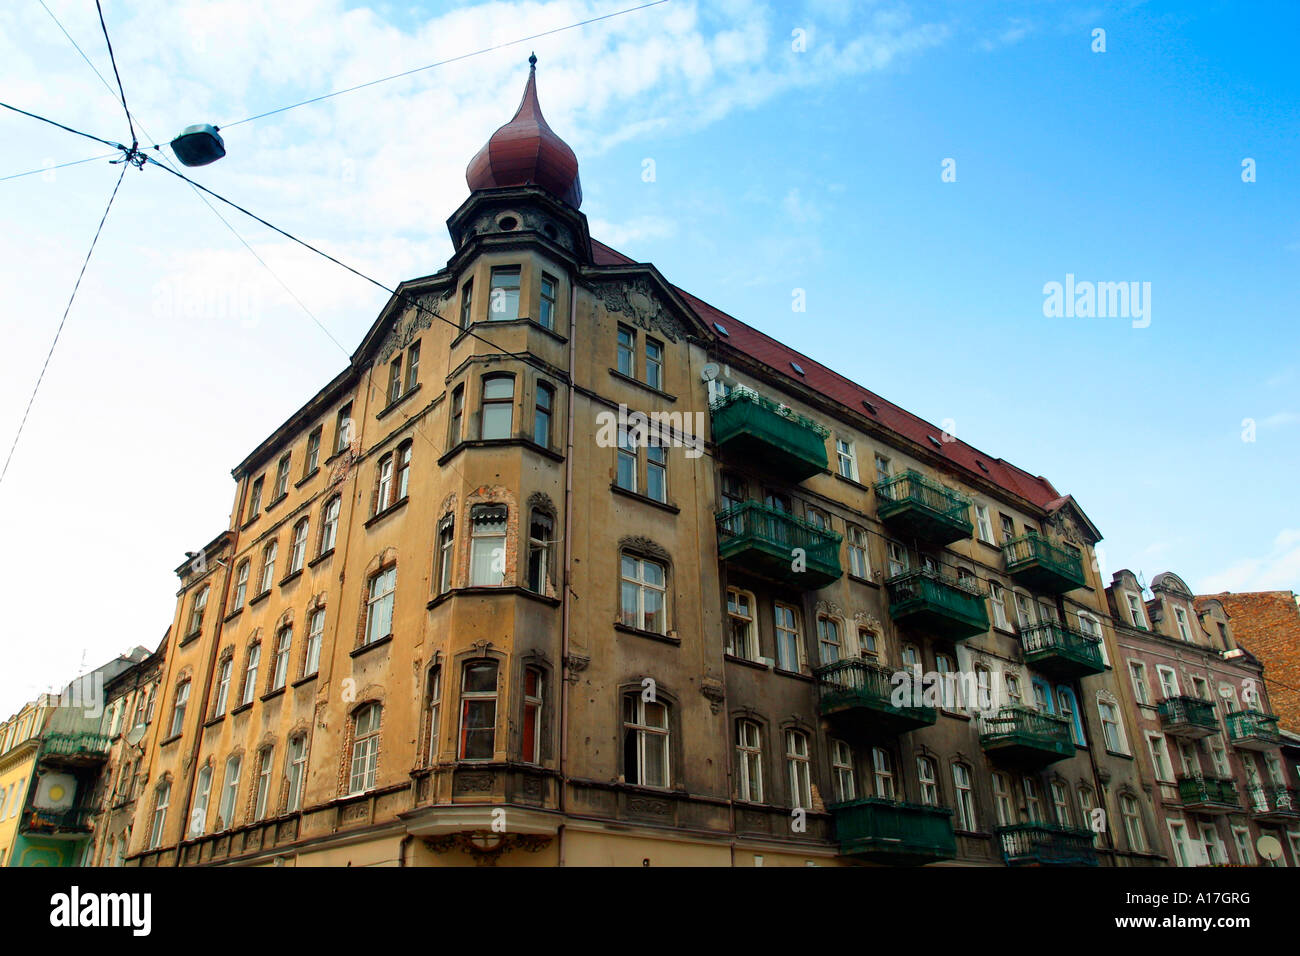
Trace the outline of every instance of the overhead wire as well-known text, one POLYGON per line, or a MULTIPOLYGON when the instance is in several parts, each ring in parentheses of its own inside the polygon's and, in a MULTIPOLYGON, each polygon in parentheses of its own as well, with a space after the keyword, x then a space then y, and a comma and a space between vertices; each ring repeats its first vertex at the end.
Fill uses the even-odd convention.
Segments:
POLYGON ((46 166, 20 173, 0 177, 1 182, 78 165, 101 159, 109 158, 121 154, 116 151, 108 154, 102 154, 84 159, 46 166))
POLYGON ((122 106, 126 115, 132 135, 132 149, 138 144, 138 137, 135 132, 133 120, 127 104, 124 90, 104 18, 100 0, 96 0, 96 5, 103 34, 105 39, 114 73, 118 86, 122 106))

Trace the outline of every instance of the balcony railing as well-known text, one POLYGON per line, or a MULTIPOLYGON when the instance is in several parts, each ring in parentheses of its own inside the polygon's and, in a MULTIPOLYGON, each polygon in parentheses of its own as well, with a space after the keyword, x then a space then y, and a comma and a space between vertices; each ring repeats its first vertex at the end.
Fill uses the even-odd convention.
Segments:
POLYGON ((971 500, 964 495, 943 486, 917 471, 909 469, 903 473, 876 483, 878 517, 897 533, 937 544, 946 544, 972 536, 973 526, 970 517, 971 500))
POLYGON ((1096 866, 1098 861, 1092 832, 1086 829, 1043 823, 1028 823, 998 828, 997 833, 1004 862, 1009 865, 1096 866))
POLYGON ((784 406, 770 400, 747 388, 736 387, 726 397, 711 403, 712 440, 728 454, 745 458, 770 473, 795 483, 826 469, 828 464, 826 444, 829 432, 826 428, 784 406))
POLYGON ((830 806, 841 854, 871 861, 899 865, 916 865, 956 858, 956 848, 951 809, 907 803, 876 797, 867 797, 830 806))
POLYGON ((848 659, 821 666, 814 671, 819 687, 820 713, 835 722, 841 729, 851 731, 844 736, 864 736, 876 732, 902 733, 936 723, 937 715, 934 707, 919 705, 912 695, 920 693, 921 687, 913 684, 910 674, 903 673, 903 681, 894 682, 894 673, 887 668, 859 659, 848 659))
POLYGON ((1085 583, 1081 551, 1073 546, 1054 543, 1044 536, 1032 532, 1007 541, 1003 548, 1007 572, 1016 580, 1037 590, 1052 593, 1062 593, 1082 587, 1085 583))
POLYGON ((1177 785, 1179 800, 1186 809, 1207 813, 1239 811, 1241 807, 1233 778, 1195 775, 1180 775, 1177 779, 1177 785))
POLYGON ((986 632, 990 627, 984 596, 978 587, 929 568, 908 571, 885 581, 890 603, 889 612, 893 620, 926 628, 938 636, 958 640, 986 632))
POLYGON ((1253 710, 1244 710, 1227 714, 1226 719, 1229 737, 1234 746, 1244 749, 1259 750, 1271 749, 1281 742, 1277 716, 1253 710))
POLYGON ((1168 697, 1159 703, 1157 709, 1163 729, 1171 735, 1190 739, 1202 738, 1218 731, 1218 723, 1213 704, 1200 698, 1186 696, 1168 697))
POLYGON ((42 756, 83 757, 94 759, 107 757, 111 741, 107 735, 88 733, 71 734, 56 732, 45 735, 42 746, 42 756))
POLYGON ((981 718, 980 737, 981 746, 991 758, 1029 767, 1038 767, 1072 756, 1075 752, 1069 723, 1066 719, 1021 706, 1008 706, 1002 708, 994 715, 981 718))
POLYGON ((1050 621, 1021 627, 1020 638, 1026 662, 1055 677, 1074 678, 1102 673, 1104 669, 1099 640, 1054 621, 1050 621))
POLYGON ((842 574, 839 558, 841 535, 759 502, 750 500, 716 515, 720 556, 756 573, 808 590, 817 590, 837 580, 842 574))
POLYGON ((1300 792, 1293 788, 1275 785, 1263 785, 1250 788, 1248 793, 1249 809, 1256 818, 1263 821, 1284 822, 1300 819, 1300 792))
POLYGON ((32 808, 23 819, 25 832, 52 835, 87 832, 91 830, 96 808, 89 805, 80 805, 68 808, 55 810, 32 808))

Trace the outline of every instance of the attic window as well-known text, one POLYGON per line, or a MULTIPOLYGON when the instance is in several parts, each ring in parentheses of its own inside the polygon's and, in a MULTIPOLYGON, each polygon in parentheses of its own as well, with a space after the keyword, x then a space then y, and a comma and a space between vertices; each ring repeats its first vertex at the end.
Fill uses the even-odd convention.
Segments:
POLYGON ((729 337, 729 333, 725 326, 718 322, 714 322, 713 324, 715 328, 721 335, 729 337))
POLYGON ((933 436, 927 436, 930 442, 937 448, 942 448, 942 444, 939 439, 938 439, 933 436))
POLYGON ((870 413, 875 414, 877 410, 875 406, 870 402, 864 399, 862 402, 863 405, 870 413))
POLYGON ((981 460, 976 459, 976 463, 981 470, 986 473, 989 473, 989 469, 985 463, 981 460))
POLYGON ((796 363, 792 361, 789 363, 792 369, 798 374, 802 376, 805 374, 803 369, 796 363))

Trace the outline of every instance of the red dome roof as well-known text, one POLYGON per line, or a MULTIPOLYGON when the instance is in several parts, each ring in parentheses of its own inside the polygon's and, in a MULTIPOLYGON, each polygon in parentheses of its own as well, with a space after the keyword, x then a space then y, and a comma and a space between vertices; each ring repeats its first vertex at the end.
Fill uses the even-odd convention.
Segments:
POLYGON ((467 166, 466 179, 471 190, 536 184, 577 209, 582 204, 577 157, 568 145, 554 133, 544 119, 537 98, 535 76, 536 56, 530 56, 530 73, 520 105, 512 120, 498 129, 467 166))

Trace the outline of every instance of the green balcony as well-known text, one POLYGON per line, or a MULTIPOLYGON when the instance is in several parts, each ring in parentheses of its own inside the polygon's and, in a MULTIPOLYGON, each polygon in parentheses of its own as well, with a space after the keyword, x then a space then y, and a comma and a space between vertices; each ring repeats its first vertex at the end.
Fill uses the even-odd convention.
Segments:
POLYGON ((1179 800, 1185 810, 1199 813, 1216 814, 1240 812, 1242 808, 1237 794, 1235 782, 1232 778, 1224 777, 1182 775, 1177 778, 1177 785, 1179 800))
POLYGON ((1094 835, 1090 830, 1054 824, 1029 823, 998 828, 997 834, 1003 859, 1008 866, 1095 866, 1099 863, 1094 844, 1094 835))
POLYGON ((813 421, 746 388, 739 387, 710 405, 713 442, 728 455, 761 466, 764 471, 789 482, 798 482, 827 469, 828 459, 826 443, 830 431, 813 421))
POLYGON ((23 817, 21 830, 26 834, 38 835, 56 839, 73 839, 81 837, 92 830, 95 807, 88 805, 79 805, 70 808, 53 810, 33 808, 23 817))
POLYGON ((1084 586, 1085 582, 1081 552, 1073 546, 1057 544, 1036 533, 1030 533, 1009 540, 1003 547, 1007 572, 1018 582, 1036 590, 1048 593, 1064 593, 1084 586))
POLYGON ((1057 678, 1072 679, 1102 673, 1104 669, 1099 640, 1056 622, 1046 622, 1024 626, 1019 630, 1025 661, 1044 673, 1057 678))
POLYGON ((863 860, 892 865, 919 865, 956 858, 956 848, 951 809, 907 803, 876 797, 867 797, 830 806, 841 854, 863 860))
POLYGON ((916 538, 938 545, 945 545, 973 535, 973 527, 970 517, 970 499, 911 469, 875 485, 878 516, 893 532, 907 538, 916 538))
POLYGON ((889 614, 894 621, 923 628, 936 636, 958 641, 985 632, 990 628, 984 596, 973 583, 967 584, 928 567, 903 573, 887 580, 885 584, 889 597, 889 614))
POLYGON ((44 764, 68 766, 91 766, 106 761, 109 753, 110 741, 106 735, 91 733, 69 733, 55 732, 44 735, 39 758, 44 764))
POLYGON ((1278 718, 1274 715, 1252 710, 1230 712, 1226 717, 1229 739, 1234 746, 1243 749, 1260 751, 1274 748, 1280 744, 1281 737, 1278 731, 1278 718))
POLYGON ((1219 730, 1213 703, 1200 698, 1185 696, 1167 698, 1159 703, 1157 708, 1163 731, 1171 735, 1185 739, 1199 739, 1215 733, 1219 730))
POLYGON ((1075 749, 1067 719, 1021 706, 1008 706, 1000 709, 996 715, 981 718, 980 737, 981 746, 990 758, 1010 766, 1026 768, 1038 768, 1074 755, 1075 749))
POLYGON ((716 515, 720 557, 756 574, 807 590, 818 590, 837 580, 842 574, 839 556, 842 536, 762 503, 750 500, 716 515))
POLYGON ((896 687, 899 692, 906 695, 897 706, 894 702, 896 689, 891 670, 863 660, 848 659, 821 666, 814 671, 819 690, 819 712, 835 725, 837 733, 844 737, 861 739, 881 733, 898 734, 935 724, 937 717, 935 707, 911 705, 912 682, 910 673, 900 672, 905 679, 896 687))
POLYGON ((1254 818, 1260 822, 1279 823, 1289 823, 1300 820, 1300 791, 1289 787, 1273 785, 1262 785, 1249 788, 1248 797, 1249 808, 1254 818))

